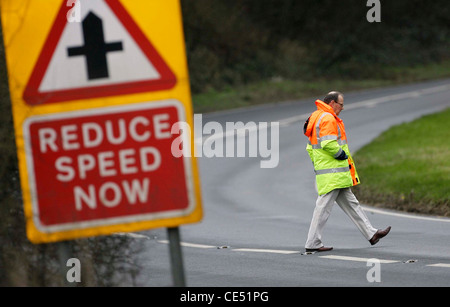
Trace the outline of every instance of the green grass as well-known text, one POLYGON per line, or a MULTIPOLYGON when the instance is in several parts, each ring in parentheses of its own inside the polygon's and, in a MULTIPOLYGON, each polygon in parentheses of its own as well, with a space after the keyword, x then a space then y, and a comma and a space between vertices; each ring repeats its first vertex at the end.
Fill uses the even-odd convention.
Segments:
POLYGON ((410 123, 406 123, 393 127, 381 135, 372 142, 361 149, 355 155, 355 160, 362 184, 354 188, 355 193, 361 202, 405 211, 446 216, 450 216, 450 147, 449 143, 450 137, 450 108, 445 111, 423 117, 410 123))
POLYGON ((289 80, 278 77, 275 77, 271 80, 258 82, 246 85, 226 88, 220 91, 214 90, 209 90, 192 96, 193 100, 194 112, 199 113, 204 113, 250 106, 267 103, 274 103, 313 97, 318 96, 322 97, 323 95, 331 90, 337 90, 344 92, 374 88, 403 84, 420 81, 450 77, 450 60, 441 63, 431 64, 412 67, 393 67, 377 68, 376 78, 370 79, 343 79, 338 76, 333 76, 326 78, 315 79, 310 81, 300 80, 289 80))

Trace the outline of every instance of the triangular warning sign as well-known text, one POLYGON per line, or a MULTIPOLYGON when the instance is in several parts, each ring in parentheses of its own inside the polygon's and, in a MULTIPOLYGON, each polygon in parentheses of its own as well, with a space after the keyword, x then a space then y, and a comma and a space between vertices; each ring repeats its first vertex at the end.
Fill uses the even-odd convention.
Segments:
POLYGON ((71 8, 64 0, 25 89, 23 97, 27 104, 33 105, 47 103, 121 95, 170 89, 176 84, 176 77, 149 40, 118 0, 79 0, 78 7, 79 21, 68 21, 71 8))

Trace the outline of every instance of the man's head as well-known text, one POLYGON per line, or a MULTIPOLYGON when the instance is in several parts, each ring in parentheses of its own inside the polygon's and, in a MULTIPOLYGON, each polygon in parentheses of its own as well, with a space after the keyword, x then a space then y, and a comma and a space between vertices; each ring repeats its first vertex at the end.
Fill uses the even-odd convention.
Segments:
POLYGON ((337 91, 333 91, 328 93, 325 97, 323 101, 332 107, 332 108, 336 115, 339 115, 340 113, 344 108, 344 99, 343 94, 337 91))

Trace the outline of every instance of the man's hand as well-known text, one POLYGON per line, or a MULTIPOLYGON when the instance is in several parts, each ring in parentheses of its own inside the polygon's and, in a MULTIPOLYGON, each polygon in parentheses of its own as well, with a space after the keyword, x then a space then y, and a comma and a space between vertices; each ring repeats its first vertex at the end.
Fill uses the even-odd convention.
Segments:
POLYGON ((344 150, 343 149, 340 155, 335 158, 339 160, 344 160, 348 159, 348 157, 344 150))

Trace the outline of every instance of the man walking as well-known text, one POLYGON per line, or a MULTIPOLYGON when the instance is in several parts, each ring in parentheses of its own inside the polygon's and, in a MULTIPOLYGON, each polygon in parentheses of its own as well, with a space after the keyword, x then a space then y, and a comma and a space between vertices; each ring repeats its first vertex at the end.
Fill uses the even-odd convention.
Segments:
POLYGON ((333 90, 325 96, 324 101, 316 100, 317 110, 311 114, 304 126, 304 133, 309 139, 306 149, 313 163, 316 176, 316 183, 318 195, 305 247, 307 252, 319 252, 332 250, 332 247, 325 247, 321 239, 322 231, 331 212, 332 207, 335 201, 350 218, 372 246, 389 233, 391 226, 383 230, 378 230, 373 227, 352 191, 350 187, 360 183, 349 149, 343 121, 338 116, 344 108, 344 98, 342 93, 333 90))

